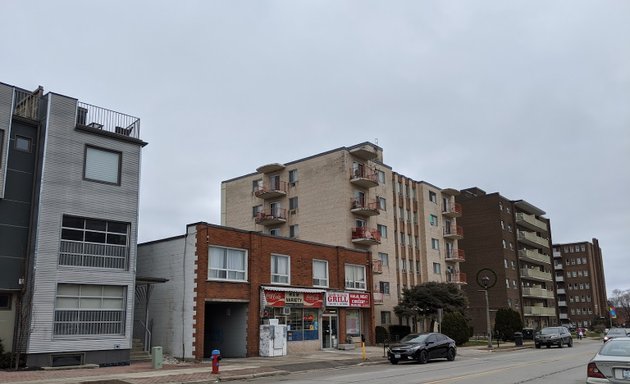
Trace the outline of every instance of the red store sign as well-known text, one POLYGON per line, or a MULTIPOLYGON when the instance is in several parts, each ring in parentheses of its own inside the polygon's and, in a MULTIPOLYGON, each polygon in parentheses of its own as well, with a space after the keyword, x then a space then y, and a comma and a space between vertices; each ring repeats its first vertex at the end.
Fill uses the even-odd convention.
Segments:
POLYGON ((361 293, 339 292, 326 292, 326 307, 347 307, 370 308, 370 293, 361 293))
POLYGON ((296 307, 315 308, 319 308, 323 307, 323 293, 284 291, 280 291, 264 290, 264 306, 273 307, 283 307, 288 304, 296 307))

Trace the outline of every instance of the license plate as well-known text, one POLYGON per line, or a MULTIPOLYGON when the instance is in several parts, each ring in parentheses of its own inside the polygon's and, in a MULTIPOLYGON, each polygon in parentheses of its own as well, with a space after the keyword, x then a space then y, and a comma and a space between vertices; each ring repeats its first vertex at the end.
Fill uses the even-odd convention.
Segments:
POLYGON ((398 359, 402 356, 400 354, 394 354, 394 358, 398 359))

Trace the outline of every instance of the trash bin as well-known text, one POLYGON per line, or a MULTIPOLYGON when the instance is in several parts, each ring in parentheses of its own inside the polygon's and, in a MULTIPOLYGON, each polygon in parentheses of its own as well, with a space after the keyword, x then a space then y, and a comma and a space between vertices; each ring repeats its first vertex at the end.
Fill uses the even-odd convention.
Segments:
POLYGON ((163 358, 162 347, 160 346, 156 346, 152 348, 151 359, 152 357, 152 368, 155 369, 161 369, 163 365, 163 358))
POLYGON ((514 335, 515 346, 523 346, 523 333, 521 332, 515 332, 514 335))

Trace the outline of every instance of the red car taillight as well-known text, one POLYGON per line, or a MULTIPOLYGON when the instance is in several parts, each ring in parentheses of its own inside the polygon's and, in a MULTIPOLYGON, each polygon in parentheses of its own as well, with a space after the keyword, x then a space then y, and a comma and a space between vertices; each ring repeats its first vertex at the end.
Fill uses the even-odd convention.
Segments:
POLYGON ((596 365, 596 364, 592 362, 588 364, 587 369, 587 377, 600 378, 606 378, 599 370, 596 365))

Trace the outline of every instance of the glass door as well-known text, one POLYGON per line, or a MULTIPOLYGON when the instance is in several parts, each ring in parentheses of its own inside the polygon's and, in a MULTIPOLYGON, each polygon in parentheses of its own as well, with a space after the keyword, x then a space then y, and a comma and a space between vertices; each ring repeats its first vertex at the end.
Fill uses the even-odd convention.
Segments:
POLYGON ((322 317, 322 349, 336 348, 338 344, 337 321, 337 315, 324 314, 322 317))

